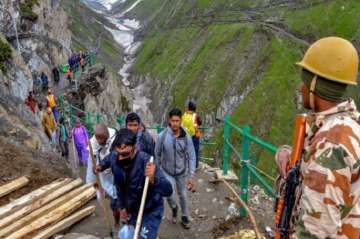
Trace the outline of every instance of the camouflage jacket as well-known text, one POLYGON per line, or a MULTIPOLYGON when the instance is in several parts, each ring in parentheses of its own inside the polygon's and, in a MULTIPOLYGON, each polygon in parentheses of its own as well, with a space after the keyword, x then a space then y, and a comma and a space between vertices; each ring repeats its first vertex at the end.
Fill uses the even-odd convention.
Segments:
POLYGON ((304 159, 301 165, 301 174, 302 180, 301 195, 298 214, 298 220, 295 226, 296 237, 301 239, 304 238, 329 238, 360 239, 360 233, 360 127, 359 123, 360 115, 357 111, 354 101, 350 99, 326 111, 314 114, 308 116, 308 124, 307 135, 305 141, 305 152, 304 159))

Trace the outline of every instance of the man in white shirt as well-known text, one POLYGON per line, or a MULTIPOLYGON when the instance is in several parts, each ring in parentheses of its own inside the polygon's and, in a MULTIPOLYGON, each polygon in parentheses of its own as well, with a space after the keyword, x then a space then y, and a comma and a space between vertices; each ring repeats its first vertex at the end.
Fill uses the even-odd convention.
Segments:
MULTIPOLYGON (((104 124, 99 124, 95 126, 94 132, 94 136, 90 140, 91 146, 92 144, 93 153, 97 161, 97 166, 100 161, 110 154, 112 144, 116 136, 116 130, 108 127, 104 124)), ((116 189, 113 182, 114 182, 113 175, 110 168, 100 173, 99 175, 101 183, 101 187, 103 188, 105 195, 109 198, 111 202, 110 206, 113 212, 114 219, 115 225, 119 225, 120 216, 120 212, 116 208, 116 204, 117 194, 116 189)), ((90 154, 89 157, 86 178, 86 183, 91 183, 97 188, 96 177, 93 172, 93 166, 90 154)))

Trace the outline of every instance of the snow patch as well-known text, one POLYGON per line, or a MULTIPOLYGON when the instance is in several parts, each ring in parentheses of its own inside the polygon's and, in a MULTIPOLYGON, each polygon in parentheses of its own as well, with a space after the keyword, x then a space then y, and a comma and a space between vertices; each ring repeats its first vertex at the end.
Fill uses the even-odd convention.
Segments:
POLYGON ((109 31, 113 36, 114 40, 118 43, 124 48, 126 48, 130 46, 134 41, 134 35, 131 33, 124 31, 119 30, 115 30, 105 26, 105 29, 109 31))

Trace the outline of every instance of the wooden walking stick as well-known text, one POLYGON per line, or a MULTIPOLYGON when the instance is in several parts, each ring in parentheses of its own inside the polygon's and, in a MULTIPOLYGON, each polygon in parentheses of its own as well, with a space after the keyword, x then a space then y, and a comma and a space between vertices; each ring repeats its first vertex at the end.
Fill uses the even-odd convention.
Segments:
POLYGON ((78 176, 76 177, 80 177, 80 174, 78 164, 79 158, 78 160, 77 154, 77 150, 75 146, 75 141, 73 137, 72 139, 72 143, 73 155, 73 159, 71 163, 74 171, 73 172, 78 176))
MULTIPOLYGON (((109 209, 107 205, 106 201, 102 193, 104 191, 103 190, 99 174, 98 172, 96 175, 95 173, 96 178, 96 182, 98 186, 97 191, 97 198, 98 202, 100 205, 104 214, 104 218, 109 231, 110 237, 113 238, 113 230, 111 222, 109 213, 109 209)), ((95 167, 97 163, 93 153, 92 145, 89 139, 88 144, 90 153, 93 167, 95 167)))
MULTIPOLYGON (((136 225, 134 237, 134 239, 138 239, 139 238, 139 234, 141 226, 143 213, 145 205, 146 197, 147 197, 147 193, 149 185, 149 177, 146 177, 145 182, 144 188, 142 196, 142 198, 138 215, 136 225)), ((153 163, 154 159, 152 156, 150 159, 150 163, 153 163)))

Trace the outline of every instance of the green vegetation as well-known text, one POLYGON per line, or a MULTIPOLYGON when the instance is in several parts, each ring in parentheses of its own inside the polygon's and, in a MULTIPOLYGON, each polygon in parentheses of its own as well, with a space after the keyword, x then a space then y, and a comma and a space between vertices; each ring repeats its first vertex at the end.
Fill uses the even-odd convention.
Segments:
POLYGON ((11 54, 12 52, 9 44, 5 42, 0 39, 0 70, 4 73, 6 73, 7 69, 5 64, 11 59, 11 54))
POLYGON ((34 22, 38 19, 38 15, 34 12, 33 11, 33 6, 36 5, 34 4, 39 5, 39 1, 37 0, 26 0, 24 1, 19 3, 20 13, 21 18, 29 20, 34 22))
POLYGON ((254 28, 250 26, 246 26, 238 24, 231 24, 227 25, 217 25, 211 26, 207 29, 202 29, 198 27, 194 27, 175 29, 171 31, 151 36, 145 43, 138 57, 136 68, 139 73, 148 73, 154 78, 165 80, 174 84, 172 94, 174 97, 173 105, 183 105, 188 97, 194 97, 198 98, 198 106, 200 111, 211 110, 215 110, 219 105, 227 88, 233 81, 233 74, 241 65, 237 64, 238 56, 245 48, 253 35, 254 28), (226 60, 228 64, 225 64, 223 57, 225 55, 229 56, 226 60), (198 41, 195 48, 194 42, 198 41))
MULTIPOLYGON (((300 45, 290 38, 276 33, 262 24, 269 20, 290 33, 310 41, 326 36, 335 35, 347 38, 359 47, 360 33, 358 26, 360 22, 360 2, 355 0, 344 1, 338 0, 312 3, 308 1, 301 1, 287 5, 260 0, 252 1, 228 0, 197 0, 193 1, 163 1, 162 10, 152 15, 145 8, 145 1, 134 11, 148 18, 151 29, 146 36, 142 49, 138 56, 135 68, 137 74, 149 75, 154 79, 171 85, 172 106, 184 106, 185 101, 190 98, 197 100, 199 112, 215 116, 223 99, 234 95, 234 91, 239 96, 245 94, 245 98, 231 109, 231 120, 238 125, 250 125, 253 134, 275 145, 291 144, 294 116, 297 112, 295 102, 295 95, 300 81, 298 68, 293 64, 302 57, 306 46, 300 45), (252 18, 252 21, 242 20, 252 18)), ((275 173, 273 156, 252 145, 252 156, 257 158, 259 167, 271 174, 275 173)), ((215 147, 207 147, 203 155, 222 159, 222 124, 214 135, 215 147)), ((348 93, 360 104, 360 87, 351 87, 348 93)), ((240 145, 241 139, 232 134, 232 141, 240 145)), ((238 168, 237 162, 233 167, 238 168)))
POLYGON ((340 0, 336 0, 312 7, 295 11, 288 11, 285 16, 285 21, 291 30, 301 33, 303 35, 308 35, 314 37, 314 39, 331 35, 335 35, 341 37, 351 40, 359 36, 359 32, 358 28, 360 21, 360 2, 356 0, 351 0, 345 1, 340 0))

